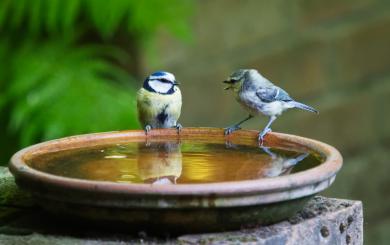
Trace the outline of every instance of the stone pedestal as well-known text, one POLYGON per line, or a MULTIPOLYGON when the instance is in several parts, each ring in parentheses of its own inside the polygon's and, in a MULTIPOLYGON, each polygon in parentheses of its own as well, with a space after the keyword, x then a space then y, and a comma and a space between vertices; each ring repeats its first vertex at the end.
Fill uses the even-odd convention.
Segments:
POLYGON ((273 225, 248 228, 238 231, 203 234, 191 234, 175 237, 155 238, 142 231, 132 235, 112 232, 97 231, 87 227, 79 227, 59 222, 35 206, 28 194, 19 191, 14 183, 14 179, 6 168, 0 166, 0 244, 102 244, 135 244, 139 243, 184 244, 301 244, 363 244, 363 223, 362 202, 329 198, 318 196, 309 202, 304 209, 288 220, 273 225))

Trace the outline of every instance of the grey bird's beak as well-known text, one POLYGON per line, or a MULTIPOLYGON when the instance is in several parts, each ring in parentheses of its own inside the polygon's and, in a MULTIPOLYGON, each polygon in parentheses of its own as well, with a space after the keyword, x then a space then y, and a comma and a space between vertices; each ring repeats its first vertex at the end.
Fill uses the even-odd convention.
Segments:
POLYGON ((228 84, 230 85, 224 88, 224 90, 228 90, 231 89, 231 86, 229 86, 234 83, 233 82, 232 80, 224 80, 223 83, 228 84))
POLYGON ((174 84, 176 86, 180 85, 180 82, 176 81, 172 84, 174 84))

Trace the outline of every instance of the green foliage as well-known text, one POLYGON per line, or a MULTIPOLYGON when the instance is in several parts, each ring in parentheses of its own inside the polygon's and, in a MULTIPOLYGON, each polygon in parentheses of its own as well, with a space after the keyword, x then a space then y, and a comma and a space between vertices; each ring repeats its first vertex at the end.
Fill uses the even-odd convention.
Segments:
POLYGON ((28 33, 36 35, 44 33, 69 35, 78 28, 93 28, 102 38, 107 39, 111 38, 119 31, 124 31, 135 35, 139 38, 149 38, 156 32, 159 27, 163 26, 177 36, 184 38, 188 38, 190 32, 186 20, 191 12, 192 7, 192 1, 186 0, 114 0, 110 1, 102 0, 21 0, 2 0, 0 3, 0 28, 7 28, 8 31, 16 31, 27 28, 28 33))
POLYGON ((124 85, 129 78, 121 71, 107 60, 100 58, 104 55, 114 57, 110 49, 105 50, 104 47, 80 47, 71 49, 59 42, 53 41, 42 46, 38 45, 26 45, 14 54, 12 62, 12 83, 7 87, 6 92, 3 96, 13 107, 10 117, 9 129, 20 134, 22 144, 26 145, 32 143, 37 138, 45 140, 73 134, 131 128, 137 125, 135 114, 134 88, 124 85), (111 81, 117 81, 116 85, 111 81))
POLYGON ((189 0, 65 0, 0 0, 0 130, 4 132, 0 142, 0 147, 13 149, 40 141, 76 134, 92 132, 135 128, 138 127, 135 110, 135 92, 137 86, 134 78, 124 68, 138 60, 130 60, 131 54, 123 50, 130 50, 127 45, 134 45, 139 49, 143 49, 146 43, 153 41, 154 34, 161 28, 165 28, 178 37, 186 39, 190 37, 187 22, 193 3, 189 0), (8 147, 16 139, 17 147, 8 147), (122 47, 116 46, 121 42, 122 47))

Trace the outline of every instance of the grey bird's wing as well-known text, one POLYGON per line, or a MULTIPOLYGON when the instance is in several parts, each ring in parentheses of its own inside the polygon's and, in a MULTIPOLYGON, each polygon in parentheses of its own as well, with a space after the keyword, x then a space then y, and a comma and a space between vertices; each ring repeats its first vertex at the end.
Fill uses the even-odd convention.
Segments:
POLYGON ((289 95, 287 92, 280 88, 275 86, 271 87, 262 87, 257 90, 256 91, 256 95, 264 102, 283 101, 291 101, 293 100, 289 95))

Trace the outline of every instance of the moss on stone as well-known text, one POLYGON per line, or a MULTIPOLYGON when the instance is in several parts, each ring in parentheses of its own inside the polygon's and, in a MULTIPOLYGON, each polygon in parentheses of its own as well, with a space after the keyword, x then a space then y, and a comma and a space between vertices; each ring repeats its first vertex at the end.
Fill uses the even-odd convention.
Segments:
POLYGON ((31 199, 30 195, 20 190, 15 183, 14 177, 12 175, 6 167, 0 167, 0 206, 24 207, 28 207, 33 205, 32 199, 31 199))

